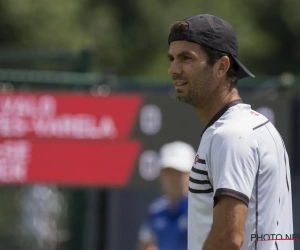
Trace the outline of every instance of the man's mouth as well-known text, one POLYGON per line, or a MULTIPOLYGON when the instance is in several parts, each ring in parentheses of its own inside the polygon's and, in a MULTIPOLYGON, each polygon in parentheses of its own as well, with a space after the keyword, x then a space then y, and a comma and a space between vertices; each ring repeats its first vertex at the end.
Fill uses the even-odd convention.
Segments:
POLYGON ((187 82, 182 82, 184 83, 176 83, 175 86, 182 86, 187 85, 187 82))
POLYGON ((187 85, 187 82, 182 82, 184 83, 176 83, 175 86, 178 87, 184 86, 187 85))

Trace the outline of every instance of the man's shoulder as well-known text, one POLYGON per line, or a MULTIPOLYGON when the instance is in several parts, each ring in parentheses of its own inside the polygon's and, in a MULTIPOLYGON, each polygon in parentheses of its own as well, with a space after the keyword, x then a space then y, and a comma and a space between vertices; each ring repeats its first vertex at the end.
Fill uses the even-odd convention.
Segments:
POLYGON ((253 124, 249 123, 246 119, 243 119, 239 120, 232 120, 228 122, 224 123, 219 126, 216 126, 214 130, 212 131, 211 135, 213 139, 218 141, 218 139, 222 140, 222 141, 226 140, 230 142, 231 141, 235 141, 233 140, 244 138, 253 139, 255 136, 253 128, 253 124))
POLYGON ((242 136, 247 136, 252 137, 256 134, 254 132, 255 128, 264 124, 269 121, 266 117, 251 109, 242 112, 236 108, 235 112, 233 112, 227 117, 223 119, 218 120, 210 130, 211 136, 216 137, 220 137, 224 139, 228 138, 232 139, 236 137, 239 138, 242 136))
MULTIPOLYGON (((255 131, 256 122, 255 125, 244 117, 241 117, 241 120, 233 119, 220 125, 216 126, 212 129, 211 133, 207 138, 210 146, 208 148, 215 151, 217 149, 223 148, 224 149, 236 150, 236 152, 243 152, 243 150, 249 152, 249 147, 254 149, 258 147, 257 135, 255 131)), ((222 150, 222 152, 226 154, 227 150, 222 150)))

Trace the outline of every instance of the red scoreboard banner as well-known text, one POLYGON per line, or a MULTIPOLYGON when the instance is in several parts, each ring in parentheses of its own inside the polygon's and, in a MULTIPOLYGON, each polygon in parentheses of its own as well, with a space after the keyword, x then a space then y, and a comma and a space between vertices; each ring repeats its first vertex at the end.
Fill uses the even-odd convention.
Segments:
MULTIPOLYGON (((53 93, 19 93, 21 94, 0 95, 0 184, 18 184, 51 183, 60 185, 103 186, 123 187, 128 186, 137 188, 144 187, 158 187, 160 169, 159 162, 159 150, 166 143, 177 140, 185 141, 193 146, 197 150, 203 126, 193 107, 189 105, 179 102, 167 95, 142 95, 126 94, 112 95, 105 97, 95 97, 89 94, 53 93)), ((285 142, 291 159, 293 159, 293 150, 291 136, 292 132, 290 128, 292 114, 291 99, 280 96, 280 99, 253 98, 252 96, 243 96, 243 102, 251 104, 253 109, 264 114, 277 127, 285 142)))
POLYGON ((142 101, 142 97, 138 95, 116 95, 108 97, 94 97, 90 95, 58 94, 25 94, 0 95, 0 183, 4 184, 11 183, 51 183, 77 185, 108 185, 119 186, 127 184, 132 173, 136 159, 141 149, 141 142, 130 138, 142 101))

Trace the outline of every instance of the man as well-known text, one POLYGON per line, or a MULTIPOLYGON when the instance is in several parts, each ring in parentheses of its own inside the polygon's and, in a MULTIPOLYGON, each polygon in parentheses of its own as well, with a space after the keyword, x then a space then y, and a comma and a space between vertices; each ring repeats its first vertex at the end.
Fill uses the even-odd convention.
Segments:
POLYGON ((178 100, 194 106, 205 127, 202 135, 195 162, 191 170, 189 186, 188 217, 188 250, 233 250, 237 249, 248 250, 293 250, 293 241, 279 239, 293 233, 290 169, 288 155, 281 137, 272 124, 262 115, 252 110, 250 106, 242 102, 237 89, 237 83, 239 79, 249 76, 255 77, 238 59, 238 46, 234 30, 229 23, 215 16, 206 14, 190 17, 182 21, 176 22, 171 26, 168 40, 170 65, 169 72, 176 90, 178 100), (259 241, 263 239, 268 239, 267 234, 278 234, 277 239, 273 236, 273 240, 265 241, 259 241))
POLYGON ((165 195, 153 202, 149 207, 147 217, 139 232, 139 250, 187 250, 187 198, 189 177, 189 173, 193 164, 196 153, 192 146, 186 143, 180 141, 176 141, 164 145, 160 151, 160 163, 161 169, 160 178, 163 191, 164 191, 165 195))

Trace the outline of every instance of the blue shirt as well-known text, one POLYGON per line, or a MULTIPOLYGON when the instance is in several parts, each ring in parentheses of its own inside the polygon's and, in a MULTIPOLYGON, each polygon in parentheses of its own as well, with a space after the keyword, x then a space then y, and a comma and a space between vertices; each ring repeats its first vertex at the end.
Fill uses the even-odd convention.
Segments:
POLYGON ((181 199, 175 204, 171 204, 170 200, 165 196, 163 196, 155 201, 149 206, 147 218, 140 230, 139 237, 141 241, 155 241, 159 250, 187 250, 187 221, 188 201, 188 197, 186 196, 181 199))

